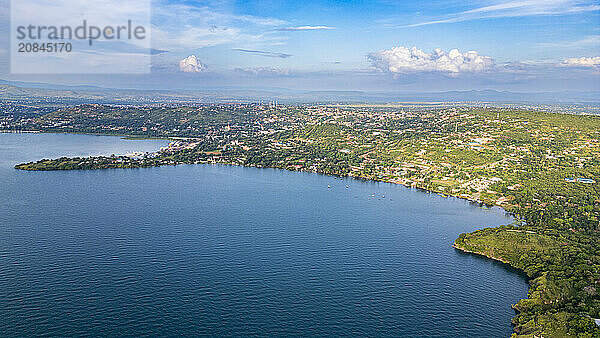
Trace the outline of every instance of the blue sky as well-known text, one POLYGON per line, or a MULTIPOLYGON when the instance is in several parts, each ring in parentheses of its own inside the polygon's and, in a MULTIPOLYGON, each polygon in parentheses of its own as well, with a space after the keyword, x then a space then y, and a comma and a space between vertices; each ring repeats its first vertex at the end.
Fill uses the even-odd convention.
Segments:
MULTIPOLYGON (((523 91, 600 90, 600 2, 581 0, 448 1, 200 1, 152 0, 152 48, 162 51, 152 57, 152 73, 144 75, 22 75, 8 74, 7 57, 10 45, 5 35, 0 46, 2 78, 18 80, 146 88, 187 88, 191 89, 223 87, 393 91, 426 91, 488 89, 523 91)), ((8 11, 3 11, 3 31, 7 31, 8 11)))

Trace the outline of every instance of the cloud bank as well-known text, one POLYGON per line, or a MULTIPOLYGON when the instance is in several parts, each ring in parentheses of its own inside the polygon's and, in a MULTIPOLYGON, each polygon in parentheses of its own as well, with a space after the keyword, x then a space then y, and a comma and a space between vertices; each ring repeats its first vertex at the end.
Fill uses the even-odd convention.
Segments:
POLYGON ((595 68, 600 69, 600 56, 596 57, 590 57, 570 58, 566 59, 560 64, 561 66, 570 67, 578 67, 595 68))
POLYGON ((470 51, 462 53, 456 49, 446 52, 438 48, 431 53, 426 53, 422 50, 415 47, 410 48, 399 46, 386 50, 382 50, 372 53, 367 56, 373 67, 381 71, 396 74, 401 74, 425 72, 436 72, 452 74, 480 72, 486 71, 494 67, 494 62, 491 57, 479 55, 477 51, 470 51))
POLYGON ((195 55, 191 55, 179 61, 179 69, 181 72, 192 73, 197 73, 202 72, 207 70, 207 66, 200 62, 200 61, 195 55))
POLYGON ((236 68, 235 71, 248 75, 261 76, 285 76, 290 75, 290 71, 287 69, 283 69, 272 67, 248 67, 246 68, 236 68))

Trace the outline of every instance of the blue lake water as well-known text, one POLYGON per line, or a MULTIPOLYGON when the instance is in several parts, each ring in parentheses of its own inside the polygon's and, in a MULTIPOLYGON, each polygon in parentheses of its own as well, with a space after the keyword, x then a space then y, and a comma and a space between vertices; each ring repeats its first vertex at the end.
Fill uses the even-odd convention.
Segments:
POLYGON ((526 277, 500 263, 455 251, 451 245, 459 233, 512 221, 501 209, 483 209, 466 201, 429 194, 396 185, 277 170, 213 165, 185 165, 155 168, 84 171, 27 172, 13 169, 15 163, 47 158, 155 150, 166 143, 158 140, 129 141, 115 137, 51 134, 0 134, 0 336, 51 335, 55 336, 96 335, 124 336, 171 335, 247 336, 252 335, 336 335, 431 337, 508 337, 512 331, 510 320, 515 314, 510 306, 528 294, 526 277))

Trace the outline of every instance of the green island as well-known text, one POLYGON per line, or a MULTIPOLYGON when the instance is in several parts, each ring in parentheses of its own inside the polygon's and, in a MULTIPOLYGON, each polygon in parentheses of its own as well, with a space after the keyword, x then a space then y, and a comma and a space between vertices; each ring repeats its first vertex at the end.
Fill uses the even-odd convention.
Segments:
POLYGON ((130 168, 206 163, 278 168, 368 179, 396 183, 437 193, 445 197, 452 196, 487 205, 498 205, 515 216, 514 224, 462 234, 454 242, 455 249, 482 255, 503 262, 526 273, 530 281, 529 298, 520 300, 513 306, 516 312, 513 322, 516 337, 600 337, 600 117, 518 110, 510 108, 480 108, 454 105, 429 107, 416 105, 354 106, 315 105, 276 106, 252 104, 217 104, 178 106, 115 106, 86 104, 37 116, 14 117, 3 126, 28 131, 86 133, 168 138, 172 142, 158 152, 121 155, 49 159, 15 165, 18 170, 60 170, 130 168))

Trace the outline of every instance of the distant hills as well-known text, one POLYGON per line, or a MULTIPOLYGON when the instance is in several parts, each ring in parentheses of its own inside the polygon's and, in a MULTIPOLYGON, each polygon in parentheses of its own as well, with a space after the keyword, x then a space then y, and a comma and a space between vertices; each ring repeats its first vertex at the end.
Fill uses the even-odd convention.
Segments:
POLYGON ((356 91, 309 91, 282 89, 233 89, 229 88, 219 89, 193 90, 148 90, 105 88, 93 86, 73 86, 0 80, 0 99, 17 99, 32 98, 86 100, 96 100, 100 102, 183 102, 251 102, 276 100, 282 103, 327 102, 378 103, 409 102, 491 102, 514 103, 544 103, 548 104, 565 103, 600 103, 600 92, 596 91, 579 92, 571 91, 549 92, 537 92, 531 93, 489 90, 452 91, 438 92, 378 92, 356 91))

